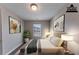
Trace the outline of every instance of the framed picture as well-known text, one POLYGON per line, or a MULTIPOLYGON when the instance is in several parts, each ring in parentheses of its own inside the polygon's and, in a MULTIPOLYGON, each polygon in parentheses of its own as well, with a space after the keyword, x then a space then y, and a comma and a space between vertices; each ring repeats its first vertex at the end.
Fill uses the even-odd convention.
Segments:
POLYGON ((54 31, 59 32, 64 32, 65 20, 65 15, 62 15, 62 16, 55 20, 54 23, 54 31))
POLYGON ((13 34, 16 33, 20 33, 21 31, 21 22, 18 20, 10 16, 9 17, 9 33, 13 34))

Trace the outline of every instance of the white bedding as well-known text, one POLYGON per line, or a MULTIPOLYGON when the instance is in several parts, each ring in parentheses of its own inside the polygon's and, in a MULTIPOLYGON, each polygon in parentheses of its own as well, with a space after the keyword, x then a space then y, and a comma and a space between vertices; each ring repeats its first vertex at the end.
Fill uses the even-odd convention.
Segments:
POLYGON ((40 40, 41 48, 43 49, 52 48, 56 47, 48 40, 40 40))
POLYGON ((62 47, 57 47, 53 45, 50 41, 50 40, 41 39, 39 40, 38 40, 37 44, 37 48, 40 48, 41 49, 41 53, 46 53, 50 54, 51 53, 55 53, 59 51, 59 50, 63 50, 62 47), (40 45, 40 46, 39 47, 39 45, 40 45))

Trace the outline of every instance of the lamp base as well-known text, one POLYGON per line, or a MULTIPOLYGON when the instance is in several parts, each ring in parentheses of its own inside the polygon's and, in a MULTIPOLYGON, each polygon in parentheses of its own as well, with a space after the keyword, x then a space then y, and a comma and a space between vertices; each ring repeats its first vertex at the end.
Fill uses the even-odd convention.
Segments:
POLYGON ((67 41, 64 40, 62 46, 65 50, 66 51, 68 51, 67 46, 67 41))

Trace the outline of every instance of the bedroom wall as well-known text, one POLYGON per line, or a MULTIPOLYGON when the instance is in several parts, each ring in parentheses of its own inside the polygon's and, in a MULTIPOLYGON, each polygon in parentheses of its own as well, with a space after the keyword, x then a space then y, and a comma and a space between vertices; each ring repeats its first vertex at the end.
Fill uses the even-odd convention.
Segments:
POLYGON ((31 32, 32 36, 31 38, 33 38, 33 26, 32 28, 33 24, 42 24, 42 38, 45 37, 46 32, 49 32, 49 21, 24 21, 24 30, 29 30, 31 32))
MULTIPOLYGON (((63 6, 65 7, 61 9, 57 14, 51 21, 50 26, 51 24, 50 31, 52 31, 53 27, 53 25, 52 25, 55 20, 62 15, 65 14, 65 33, 73 35, 74 39, 73 41, 69 42, 68 43, 68 49, 72 51, 73 53, 78 54, 79 54, 79 12, 77 13, 66 13, 66 9, 67 11, 66 7, 67 7, 71 4, 66 5, 68 6, 63 6), (75 47, 75 48, 74 49, 74 47, 75 47)), ((74 4, 74 6, 78 7, 78 12, 79 10, 79 4, 74 4)))
POLYGON ((0 10, 0 56, 2 53, 2 29, 1 18, 1 8, 0 10))
POLYGON ((75 54, 79 54, 79 13, 73 13, 75 14, 71 13, 67 13, 66 16, 66 21, 65 28, 65 32, 68 34, 70 34, 74 36, 74 40, 71 42, 69 42, 68 47, 68 48, 74 52, 75 54), (74 47, 75 47, 75 48, 74 49, 74 47))
POLYGON ((20 18, 9 10, 1 6, 0 5, 1 10, 1 14, 2 20, 1 18, 2 22, 2 54, 9 54, 10 53, 16 48, 22 44, 22 39, 23 25, 23 21, 20 19, 22 18, 20 18), (21 31, 22 29, 21 33, 9 34, 9 21, 8 16, 10 16, 14 17, 19 20, 20 20, 22 25, 21 26, 21 31))

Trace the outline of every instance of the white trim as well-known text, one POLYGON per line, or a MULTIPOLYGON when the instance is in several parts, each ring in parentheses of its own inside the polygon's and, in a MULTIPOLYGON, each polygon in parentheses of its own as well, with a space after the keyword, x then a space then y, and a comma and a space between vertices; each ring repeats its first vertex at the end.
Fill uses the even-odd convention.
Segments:
POLYGON ((18 45, 13 49, 11 50, 7 53, 4 55, 8 55, 18 47, 21 45, 22 45, 22 43, 18 45))

